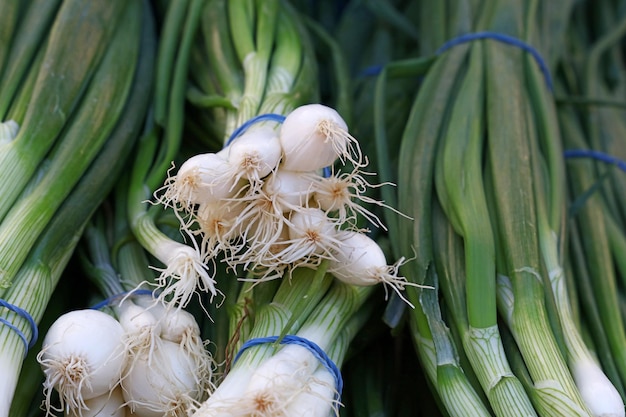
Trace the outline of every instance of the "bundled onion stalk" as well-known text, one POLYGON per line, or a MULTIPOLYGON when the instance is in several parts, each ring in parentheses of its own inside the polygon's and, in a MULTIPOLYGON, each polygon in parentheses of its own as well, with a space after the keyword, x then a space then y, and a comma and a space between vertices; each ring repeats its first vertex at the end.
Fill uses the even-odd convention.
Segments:
MULTIPOLYGON (((215 270, 218 235, 237 233, 228 223, 231 213, 210 202, 232 196, 246 183, 250 193, 257 192, 264 178, 277 165, 281 152, 275 129, 278 123, 271 120, 316 97, 316 69, 306 32, 293 9, 285 2, 274 1, 248 9, 243 3, 189 1, 168 5, 162 9, 164 41, 161 45, 160 58, 162 71, 157 73, 154 130, 144 140, 130 180, 128 212, 133 233, 142 245, 156 260, 161 273, 155 284, 161 289, 160 299, 185 307, 196 293, 209 295, 211 301, 223 294, 216 281, 215 270), (156 224, 160 215, 173 212, 178 215, 187 240, 183 244, 181 235, 174 240, 156 224), (245 130, 248 120, 260 115, 271 115, 270 120, 261 121, 245 130), (226 149, 221 150, 239 127, 242 135, 226 149), (199 238, 198 234, 203 222, 212 231, 199 238), (195 200, 203 192, 208 193, 201 201, 195 200), (165 204, 152 205, 145 202, 150 200, 165 204), (255 24, 248 23, 247 18, 254 18, 255 24)), ((262 216, 271 216, 273 212, 251 205, 249 209, 262 216)), ((268 233, 261 224, 256 233, 268 233)))
POLYGON ((189 408, 206 398, 212 390, 214 362, 201 335, 200 325, 189 311, 168 307, 154 299, 152 292, 132 292, 142 280, 155 280, 154 272, 147 267, 146 255, 137 242, 131 239, 122 201, 111 199, 107 203, 117 203, 119 216, 113 216, 106 203, 86 229, 84 239, 87 249, 82 251, 83 271, 94 281, 104 300, 93 305, 90 309, 74 310, 61 316, 51 325, 38 358, 45 373, 44 392, 48 411, 65 409, 65 415, 90 416, 103 416, 108 411, 120 416, 186 416, 189 408), (54 390, 58 394, 60 405, 54 403, 54 390), (102 410, 98 404, 107 404, 102 410))
POLYGON ((568 214, 571 234, 567 249, 571 255, 570 267, 577 286, 575 295, 579 305, 577 313, 580 322, 590 335, 588 342, 599 362, 624 399, 625 367, 626 363, 623 348, 625 342, 623 303, 624 262, 621 253, 626 242, 624 231, 624 146, 623 133, 626 126, 624 122, 623 99, 624 80, 622 76, 624 65, 620 41, 626 32, 625 20, 610 3, 604 3, 596 19, 589 20, 589 4, 581 4, 576 8, 571 29, 570 58, 563 63, 564 77, 560 86, 561 104, 558 115, 564 138, 570 207, 568 214), (588 31, 578 33, 583 24, 588 31))
MULTIPOLYGON (((155 42, 151 11, 145 3, 120 1, 99 4, 76 1, 28 2, 10 2, 2 12, 4 41, 0 66, 0 119, 3 135, 0 151, 3 197, 0 210, 1 282, 0 299, 29 313, 35 324, 39 322, 54 289, 75 247, 86 222, 115 181, 143 124, 149 98, 155 42)), ((9 415, 10 406, 18 416, 29 398, 16 398, 12 407, 12 399, 28 342, 36 336, 24 315, 3 308, 0 331, 3 377, 0 383, 0 415, 9 415)))
MULTIPOLYGON (((191 65, 194 87, 188 94, 191 104, 208 106, 191 112, 187 126, 193 135, 204 134, 221 145, 215 150, 192 155, 170 171, 164 186, 155 192, 157 202, 176 214, 187 243, 185 249, 196 254, 207 275, 172 273, 175 262, 164 262, 167 272, 158 279, 161 300, 172 306, 185 307, 195 293, 206 294, 210 301, 217 295, 225 297, 230 328, 228 346, 218 345, 217 357, 223 355, 228 372, 217 381, 217 388, 193 415, 291 415, 307 409, 315 415, 326 415, 338 406, 342 382, 337 370, 351 336, 359 326, 358 311, 375 284, 383 284, 387 290, 401 294, 407 281, 397 274, 402 260, 390 265, 382 249, 359 226, 365 220, 378 227, 383 225, 362 203, 385 205, 367 196, 371 184, 365 180, 367 160, 340 113, 329 107, 315 103, 315 70, 304 27, 287 2, 253 3, 251 10, 238 3, 210 1, 203 10, 203 37, 191 57, 210 64, 211 71, 194 73, 202 65, 191 65), (270 343, 247 347, 244 343, 270 338, 270 343), (331 366, 326 358, 336 349, 336 362, 331 366), (293 338, 310 347, 290 345, 293 338), (288 343, 275 353, 275 346, 288 343), (254 26, 244 19, 254 18, 254 26)), ((157 244, 155 222, 137 221, 131 209, 131 225, 140 242, 158 259, 178 253, 174 245, 157 244)), ((131 205, 146 188, 132 182, 129 197, 131 205)), ((225 313, 217 307, 212 318, 218 327, 225 313)))
MULTIPOLYGON (((559 57, 549 56, 564 33, 542 33, 541 18, 567 22, 569 7, 556 12, 548 7, 539 9, 534 2, 485 2, 481 9, 456 9, 457 36, 474 32, 479 35, 468 43, 453 44, 440 51, 425 76, 408 119, 399 155, 398 184, 399 209, 418 219, 412 226, 403 220, 397 227, 397 252, 405 255, 417 250, 417 262, 407 264, 403 272, 414 282, 439 284, 444 299, 441 305, 434 303, 429 289, 409 290, 410 299, 418 306, 411 316, 418 353, 447 412, 459 415, 624 415, 624 406, 619 394, 594 357, 572 312, 563 253, 566 236, 563 226, 566 212, 564 160, 549 68, 559 57), (534 45, 546 59, 540 60, 527 46, 534 45), (446 317, 439 310, 451 312, 446 317)), ((384 94, 384 77, 402 75, 402 63, 388 65, 378 84, 384 94)), ((385 114, 378 112, 382 123, 385 114)))

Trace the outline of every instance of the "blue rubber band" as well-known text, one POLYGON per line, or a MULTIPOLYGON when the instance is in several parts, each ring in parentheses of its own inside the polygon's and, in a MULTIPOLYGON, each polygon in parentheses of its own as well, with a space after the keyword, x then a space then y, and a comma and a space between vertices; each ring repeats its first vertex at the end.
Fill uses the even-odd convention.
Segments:
POLYGON ((141 289, 130 291, 119 294, 114 295, 90 307, 90 309, 98 310, 111 305, 114 302, 118 300, 127 296, 144 295, 154 295, 155 290, 141 289))
POLYGON ((276 122, 281 123, 285 120, 285 116, 278 114, 271 113, 267 113, 256 116, 243 123, 243 124, 233 131, 226 143, 225 146, 228 146, 231 142, 242 134, 250 127, 254 124, 263 121, 272 121, 276 122))
POLYGON ((380 74, 384 68, 384 66, 382 65, 372 65, 363 69, 359 74, 360 76, 365 77, 376 76, 380 74))
POLYGON ((444 43, 436 52, 437 56, 453 46, 472 41, 482 39, 492 39, 514 46, 518 47, 532 55, 544 76, 547 86, 551 92, 553 89, 553 82, 547 65, 538 51, 533 47, 517 38, 500 33, 486 31, 482 32, 478 32, 465 34, 452 39, 444 43))
POLYGON ((4 307, 17 314, 23 318, 27 320, 31 328, 32 335, 30 342, 26 337, 21 330, 4 318, 0 318, 0 322, 8 327, 17 333, 24 343, 25 347, 25 355, 33 347, 36 342, 38 338, 38 328, 36 323, 32 316, 25 310, 2 299, 0 299, 0 306, 4 307))
POLYGON ((565 158, 589 158, 617 166, 620 169, 626 173, 626 162, 608 154, 599 151, 589 150, 565 150, 563 154, 565 158))
POLYGON ((337 393, 336 398, 337 404, 338 406, 343 388, 343 381, 341 373, 339 369, 333 361, 328 356, 324 350, 320 346, 309 340, 295 335, 286 335, 281 339, 277 336, 261 337, 248 340, 243 344, 232 362, 235 363, 241 355, 243 351, 251 347, 263 344, 273 343, 277 341, 281 344, 294 344, 304 347, 310 351, 318 360, 333 376, 335 380, 337 393))

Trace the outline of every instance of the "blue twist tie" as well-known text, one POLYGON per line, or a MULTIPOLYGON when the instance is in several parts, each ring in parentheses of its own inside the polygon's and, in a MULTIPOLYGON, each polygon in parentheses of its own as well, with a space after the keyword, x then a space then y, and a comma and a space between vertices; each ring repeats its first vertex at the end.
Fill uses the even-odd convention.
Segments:
POLYGON ((565 158, 589 158, 593 159, 610 164, 615 165, 620 169, 626 173, 626 162, 608 154, 599 151, 589 150, 565 150, 563 154, 565 158))
POLYGON ((90 307, 90 309, 98 310, 105 307, 110 306, 113 302, 130 295, 130 296, 141 295, 154 295, 154 290, 142 289, 135 290, 114 295, 90 307))
POLYGON ((343 379, 340 371, 334 362, 330 359, 326 353, 320 346, 309 340, 295 335, 286 335, 281 339, 277 336, 261 337, 248 340, 243 344, 232 362, 235 363, 241 355, 243 351, 251 347, 263 344, 273 343, 277 341, 281 344, 294 344, 304 347, 310 351, 316 358, 333 376, 335 380, 337 393, 335 399, 338 406, 343 388, 343 379))
POLYGON ((0 322, 8 327, 17 333, 17 334, 22 340, 25 346, 25 355, 33 347, 36 342, 38 338, 38 328, 36 323, 32 316, 25 310, 2 299, 0 299, 0 306, 4 307, 17 314, 22 317, 28 321, 31 328, 32 335, 30 342, 27 339, 23 332, 18 328, 7 320, 0 317, 0 322))
POLYGON ((359 74, 360 76, 365 77, 375 76, 379 75, 382 71, 384 67, 383 65, 372 65, 363 69, 359 74))
POLYGON ((492 39, 514 46, 518 47, 532 55, 544 76, 547 86, 551 92, 553 89, 553 82, 548 67, 539 52, 533 47, 517 38, 504 34, 493 32, 486 31, 482 32, 478 32, 461 35, 446 42, 435 52, 438 55, 454 46, 471 41, 483 39, 492 39))
POLYGON ((267 113, 256 116, 243 123, 243 124, 233 131, 226 143, 226 147, 235 139, 241 135, 250 127, 254 124, 263 121, 273 121, 278 123, 282 123, 285 119, 285 116, 278 114, 271 113, 267 113))

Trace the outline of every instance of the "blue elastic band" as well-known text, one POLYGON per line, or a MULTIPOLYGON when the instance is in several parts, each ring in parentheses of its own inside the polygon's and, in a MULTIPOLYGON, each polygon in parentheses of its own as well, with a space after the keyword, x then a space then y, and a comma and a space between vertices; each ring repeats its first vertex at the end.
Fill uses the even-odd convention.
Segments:
POLYGON ((517 38, 507 35, 495 32, 483 31, 485 32, 478 32, 461 35, 446 42, 436 51, 437 56, 450 48, 457 45, 468 42, 481 39, 492 39, 511 45, 518 47, 531 54, 537 63, 545 78, 546 84, 551 92, 553 89, 553 82, 548 68, 540 53, 533 47, 517 38))
POLYGON ((0 299, 0 306, 6 308, 22 317, 28 321, 31 328, 32 334, 30 342, 29 342, 24 334, 14 325, 4 318, 0 318, 0 322, 10 328, 17 333, 24 343, 25 347, 25 354, 31 349, 36 342, 38 337, 38 328, 36 323, 32 316, 25 310, 2 299, 0 299))
POLYGON ((90 309, 98 310, 102 308, 106 307, 110 305, 115 301, 130 295, 130 296, 141 295, 154 295, 155 290, 141 289, 137 289, 132 291, 126 292, 112 296, 90 307, 90 309))
POLYGON ((364 77, 375 76, 379 75, 382 71, 384 67, 385 66, 379 65, 372 65, 363 69, 359 74, 360 76, 364 77))
POLYGON ((620 169, 626 173, 626 162, 608 154, 599 151, 589 150, 565 150, 563 154, 565 158, 589 158, 594 159, 610 164, 616 165, 620 169))
POLYGON ((335 363, 331 360, 323 349, 313 342, 307 339, 294 335, 285 335, 280 341, 278 336, 273 336, 250 339, 243 344, 232 362, 235 363, 241 355, 244 350, 253 346, 264 344, 273 343, 277 341, 281 344, 294 344, 304 347, 310 351, 318 360, 333 376, 335 380, 337 393, 336 398, 337 404, 338 406, 343 388, 343 381, 341 373, 335 363))
POLYGON ((226 147, 235 139, 245 132, 249 127, 258 122, 265 121, 272 121, 276 122, 281 123, 285 120, 285 116, 278 114, 271 113, 267 113, 256 116, 245 122, 234 131, 233 131, 226 143, 226 147))

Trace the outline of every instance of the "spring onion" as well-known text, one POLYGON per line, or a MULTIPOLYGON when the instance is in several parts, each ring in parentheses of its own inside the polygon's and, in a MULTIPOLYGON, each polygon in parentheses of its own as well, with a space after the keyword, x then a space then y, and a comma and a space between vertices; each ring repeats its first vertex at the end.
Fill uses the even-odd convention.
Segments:
POLYGON ((107 314, 96 310, 74 310, 59 317, 49 329, 38 357, 46 377, 44 384, 44 392, 46 396, 46 407, 48 414, 52 410, 59 411, 87 409, 86 400, 108 394, 118 383, 122 375, 125 359, 122 341, 123 329, 119 322, 107 314), (61 398, 61 408, 55 409, 51 403, 53 389, 59 393, 61 398))
MULTIPOLYGON (((56 14, 48 15, 53 25, 47 29, 42 26, 42 36, 50 36, 47 46, 48 59, 67 67, 66 78, 57 80, 59 88, 55 93, 41 71, 41 82, 46 88, 38 87, 42 95, 40 99, 34 97, 30 103, 42 103, 53 98, 44 98, 43 95, 55 96, 58 99, 75 100, 63 94, 64 83, 78 83, 84 99, 72 105, 74 111, 65 113, 65 127, 58 137, 49 138, 53 151, 47 155, 47 161, 33 177, 4 219, 18 217, 12 210, 21 211, 24 220, 19 220, 29 228, 8 240, 17 246, 22 245, 23 254, 19 254, 11 265, 6 265, 8 287, 1 290, 0 298, 29 312, 35 322, 39 322, 65 267, 68 264, 85 224, 95 209, 110 190, 132 148, 147 109, 147 94, 152 80, 154 38, 151 15, 141 4, 116 9, 121 15, 103 13, 97 7, 83 10, 82 5, 65 1, 56 14), (74 39, 76 43, 68 42, 62 31, 76 29, 73 25, 80 25, 91 19, 117 19, 116 36, 99 37, 108 31, 85 29, 86 36, 74 39), (100 39, 99 44, 90 46, 90 52, 102 57, 89 64, 73 57, 85 50, 84 43, 100 39), (80 70, 76 74, 69 67, 72 63, 90 65, 89 76, 81 80, 80 70), (112 78, 109 69, 114 66, 127 78, 112 78), (88 103, 96 94, 101 104, 88 103), (63 60, 53 54, 64 51, 63 60), (116 92, 113 98, 102 91, 116 92), (71 17, 81 13, 85 20, 71 17), (59 23, 69 18, 72 25, 59 23), (32 222, 23 223, 27 216, 32 222)), ((0 384, 0 415, 7 415, 26 349, 18 333, 3 325, 0 332, 3 341, 1 355, 5 377, 0 384)), ((1 314, 28 338, 33 336, 30 325, 3 311, 1 314)), ((27 128, 25 120, 17 119, 21 126, 16 138, 8 144, 5 155, 9 155, 31 128, 27 128)), ((14 103, 14 115, 36 111, 27 101, 18 97, 14 103)), ((41 69, 37 64, 25 81, 33 81, 41 69)), ((44 117, 36 116, 42 124, 53 123, 44 117)), ((7 223, 3 229, 7 232, 11 229, 7 223)), ((16 186, 20 181, 9 181, 16 186)))
POLYGON ((290 170, 313 171, 332 165, 338 157, 344 165, 348 161, 358 166, 363 163, 363 158, 359 151, 359 147, 354 145, 356 140, 349 134, 346 123, 336 110, 319 104, 311 104, 301 106, 289 113, 281 126, 279 137, 284 156, 281 163, 283 167, 290 170))

